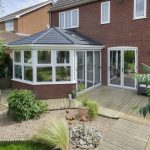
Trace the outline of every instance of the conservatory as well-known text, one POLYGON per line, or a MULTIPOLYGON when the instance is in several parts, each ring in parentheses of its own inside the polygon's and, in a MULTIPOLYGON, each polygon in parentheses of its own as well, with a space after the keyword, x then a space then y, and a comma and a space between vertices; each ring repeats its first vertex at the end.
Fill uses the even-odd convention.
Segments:
POLYGON ((13 76, 12 83, 13 89, 28 89, 33 91, 37 97, 41 99, 56 98, 61 98, 68 97, 68 94, 75 88, 79 91, 85 90, 101 84, 101 50, 104 46, 82 35, 76 31, 60 29, 55 27, 39 33, 33 35, 11 43, 7 45, 13 49, 13 76))

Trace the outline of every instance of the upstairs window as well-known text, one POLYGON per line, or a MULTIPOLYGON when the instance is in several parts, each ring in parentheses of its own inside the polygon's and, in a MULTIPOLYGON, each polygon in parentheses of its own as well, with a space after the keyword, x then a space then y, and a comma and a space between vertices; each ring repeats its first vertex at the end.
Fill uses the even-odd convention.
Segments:
POLYGON ((110 1, 106 2, 101 3, 101 24, 105 24, 110 23, 110 1))
POLYGON ((76 10, 72 10, 64 12, 59 13, 59 27, 62 28, 66 29, 71 28, 75 28, 79 27, 79 9, 74 9, 76 10))
POLYGON ((12 20, 8 21, 6 21, 5 24, 5 31, 14 31, 14 21, 12 20))
POLYGON ((147 0, 134 0, 134 19, 139 19, 146 18, 146 14, 147 8, 146 9, 147 5, 147 0))

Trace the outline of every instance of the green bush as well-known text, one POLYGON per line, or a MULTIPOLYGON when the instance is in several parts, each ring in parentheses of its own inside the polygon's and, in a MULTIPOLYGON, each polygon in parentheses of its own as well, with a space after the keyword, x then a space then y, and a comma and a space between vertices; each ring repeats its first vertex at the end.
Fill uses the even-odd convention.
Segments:
POLYGON ((35 96, 31 91, 25 90, 13 90, 9 95, 8 100, 9 114, 17 121, 23 121, 31 119, 37 118, 47 109, 47 105, 41 102, 36 100, 35 96))
POLYGON ((88 107, 89 111, 88 110, 89 116, 92 120, 93 119, 97 117, 99 110, 99 106, 95 101, 90 99, 86 97, 82 98, 81 97, 81 102, 84 107, 88 107))

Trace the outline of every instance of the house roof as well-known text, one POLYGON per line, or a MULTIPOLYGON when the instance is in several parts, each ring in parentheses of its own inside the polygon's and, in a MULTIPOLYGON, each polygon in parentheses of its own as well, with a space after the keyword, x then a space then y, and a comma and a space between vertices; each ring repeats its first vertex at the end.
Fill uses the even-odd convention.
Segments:
POLYGON ((99 1, 97 0, 58 0, 50 10, 50 12, 58 11, 61 10, 70 8, 82 5, 94 2, 99 1))
POLYGON ((23 15, 35 10, 44 6, 48 4, 53 3, 53 0, 48 0, 48 1, 40 3, 36 5, 23 9, 13 13, 9 15, 5 16, 1 18, 0 17, 0 22, 1 22, 13 19, 21 17, 23 15))
POLYGON ((38 45, 42 44, 41 45, 45 44, 43 45, 89 45, 102 46, 101 44, 87 37, 76 31, 67 29, 60 29, 56 27, 54 27, 49 29, 35 34, 25 38, 18 40, 14 42, 9 43, 8 45, 28 45, 32 44, 38 45))
POLYGON ((19 35, 15 33, 10 32, 0 31, 0 39, 4 41, 5 44, 10 43, 8 42, 12 42, 20 39, 26 36, 20 35, 19 35))

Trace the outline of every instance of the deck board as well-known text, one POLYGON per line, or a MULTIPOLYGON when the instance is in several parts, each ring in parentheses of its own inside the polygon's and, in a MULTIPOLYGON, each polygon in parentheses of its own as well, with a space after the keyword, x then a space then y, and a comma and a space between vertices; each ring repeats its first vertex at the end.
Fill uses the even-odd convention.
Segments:
POLYGON ((145 150, 149 138, 150 132, 150 127, 146 125, 139 124, 134 122, 122 119, 119 119, 116 124, 112 127, 103 139, 98 149, 101 150, 109 150, 107 149, 114 150, 145 150))

